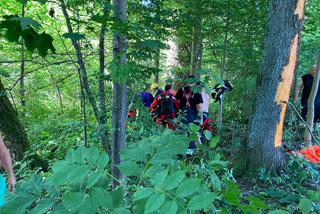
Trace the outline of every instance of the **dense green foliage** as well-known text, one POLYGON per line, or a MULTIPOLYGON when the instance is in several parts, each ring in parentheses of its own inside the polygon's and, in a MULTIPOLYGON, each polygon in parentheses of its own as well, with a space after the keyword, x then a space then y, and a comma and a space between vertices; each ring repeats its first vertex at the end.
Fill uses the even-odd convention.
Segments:
MULTIPOLYGON (((259 0, 218 0, 182 1, 128 0, 128 23, 120 23, 112 17, 112 4, 108 1, 65 0, 75 33, 68 33, 59 1, 30 1, 22 0, 25 4, 25 17, 21 17, 21 1, 2 0, 0 4, 0 77, 14 106, 21 115, 20 119, 26 128, 31 147, 21 162, 15 162, 15 171, 19 180, 15 194, 8 193, 6 206, 0 209, 0 213, 55 213, 59 214, 70 213, 213 213, 316 213, 320 212, 320 201, 319 188, 320 180, 319 167, 293 155, 288 156, 288 168, 276 175, 262 168, 256 178, 239 178, 243 164, 239 157, 244 154, 242 150, 247 138, 247 125, 249 121, 255 94, 255 83, 261 58, 269 1, 259 0), (224 125, 217 136, 206 133, 208 145, 199 145, 193 158, 181 158, 179 154, 185 154, 188 143, 196 138, 199 127, 195 125, 183 128, 191 133, 188 138, 183 131, 173 132, 156 127, 147 109, 143 106, 136 94, 141 91, 148 90, 156 75, 160 74, 160 86, 172 81, 176 90, 189 72, 193 42, 197 36, 202 40, 201 67, 195 72, 201 75, 201 80, 209 91, 221 79, 230 79, 235 89, 224 98, 224 125), (128 81, 128 105, 138 109, 138 118, 127 118, 126 147, 121 153, 122 162, 118 167, 125 176, 117 189, 112 190, 111 183, 110 157, 103 152, 99 136, 101 129, 111 130, 112 98, 112 83, 115 79, 128 81), (104 128, 98 125, 87 96, 82 97, 76 53, 70 41, 78 41, 82 51, 93 95, 98 101, 99 91, 98 80, 105 80, 107 123, 104 128), (127 64, 118 68, 112 61, 112 36, 116 31, 127 36, 127 64), (99 74, 99 34, 102 23, 106 23, 105 74, 99 74), (178 53, 169 52, 176 55, 179 63, 173 67, 168 65, 169 40, 177 41, 178 53), (49 162, 49 170, 43 170, 33 159, 35 154, 49 162), (20 76, 22 44, 24 48, 26 70, 24 76, 20 76), (22 77, 25 82, 25 96, 21 97, 19 83, 22 77), (89 147, 84 147, 85 125, 87 129, 89 147), (192 31, 201 23, 201 32, 197 35, 192 31), (26 107, 19 104, 21 98, 26 99, 26 107), (84 121, 83 114, 84 110, 88 118, 84 121)), ((300 41, 298 76, 308 70, 320 48, 320 0, 313 0, 306 3, 306 19, 300 41)), ((284 142, 291 148, 297 148, 302 142, 301 126, 297 120, 297 116, 289 108, 284 133, 284 142)), ((210 115, 216 122, 219 108, 217 103, 210 103, 210 115)))

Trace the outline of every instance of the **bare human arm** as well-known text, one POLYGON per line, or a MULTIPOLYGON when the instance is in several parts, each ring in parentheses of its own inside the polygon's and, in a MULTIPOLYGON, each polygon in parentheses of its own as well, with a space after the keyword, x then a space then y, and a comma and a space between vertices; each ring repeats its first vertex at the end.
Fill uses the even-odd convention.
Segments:
POLYGON ((296 103, 298 100, 300 92, 302 90, 303 86, 303 83, 301 79, 295 91, 294 102, 296 103))
POLYGON ((16 191, 15 190, 16 179, 14 174, 12 164, 12 160, 9 152, 4 143, 2 135, 0 133, 0 161, 1 165, 5 170, 8 176, 8 180, 9 190, 12 192, 16 191))

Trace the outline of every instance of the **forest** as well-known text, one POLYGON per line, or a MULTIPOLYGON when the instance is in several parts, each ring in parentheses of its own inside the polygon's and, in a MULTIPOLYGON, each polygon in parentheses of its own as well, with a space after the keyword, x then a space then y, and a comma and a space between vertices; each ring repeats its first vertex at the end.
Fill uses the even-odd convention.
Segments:
POLYGON ((320 0, 0 0, 0 138, 6 149, 0 150, 0 194, 0 214, 153 214, 201 214, 205 213, 240 214, 268 213, 273 214, 320 214, 320 88, 318 93, 320 74, 320 0), (9 175, 2 156, 8 150, 11 156, 14 175, 9 175))

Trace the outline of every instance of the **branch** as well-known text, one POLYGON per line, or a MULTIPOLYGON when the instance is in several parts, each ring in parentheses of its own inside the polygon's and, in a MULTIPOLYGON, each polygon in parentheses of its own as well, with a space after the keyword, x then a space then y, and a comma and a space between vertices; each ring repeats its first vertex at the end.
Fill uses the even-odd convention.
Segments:
POLYGON ((59 65, 67 62, 68 63, 71 61, 67 60, 63 60, 65 61, 60 61, 47 64, 43 66, 41 66, 35 69, 31 70, 27 72, 22 76, 19 77, 15 82, 8 90, 10 90, 10 91, 17 85, 20 80, 20 79, 33 72, 40 70, 44 68, 46 68, 53 65, 59 65))
POLYGON ((302 118, 300 114, 296 108, 291 102, 287 101, 281 101, 282 103, 289 104, 290 107, 294 109, 294 111, 298 116, 303 123, 304 123, 311 135, 313 140, 314 140, 316 144, 320 145, 316 138, 315 137, 306 121, 302 118))

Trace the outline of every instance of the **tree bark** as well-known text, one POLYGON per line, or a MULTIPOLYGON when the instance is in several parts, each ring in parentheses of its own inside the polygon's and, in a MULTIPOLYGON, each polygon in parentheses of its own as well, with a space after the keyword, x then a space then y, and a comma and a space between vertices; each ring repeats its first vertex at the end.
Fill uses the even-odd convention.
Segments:
MULTIPOLYGON (((126 108, 126 81, 121 81, 118 77, 122 74, 119 74, 120 69, 118 69, 114 75, 113 84, 113 100, 112 123, 112 174, 115 179, 113 181, 113 189, 120 184, 118 182, 121 177, 121 174, 117 166, 121 161, 120 156, 120 150, 124 147, 125 143, 125 130, 126 108)), ((115 32, 113 36, 113 59, 118 68, 122 67, 126 62, 126 39, 125 35, 120 32, 115 32)), ((127 18, 126 0, 113 0, 114 11, 113 11, 115 19, 121 23, 126 22, 127 18)))
POLYGON ((318 56, 316 68, 316 74, 313 80, 312 88, 308 100, 308 108, 307 119, 307 123, 310 128, 310 131, 307 127, 305 130, 304 139, 305 145, 313 146, 312 145, 312 134, 314 127, 314 112, 315 108, 314 104, 317 93, 319 87, 320 73, 320 53, 318 56))
POLYGON ((281 1, 275 0, 271 0, 269 7, 267 32, 261 65, 257 83, 257 94, 255 108, 249 130, 248 157, 248 170, 254 172, 260 167, 275 170, 279 170, 283 168, 285 164, 284 154, 280 150, 281 144, 283 124, 286 108, 286 104, 282 102, 288 101, 297 58, 298 38, 299 33, 303 25, 304 8, 305 0, 285 0, 281 1))
POLYGON ((19 120, 18 115, 9 100, 7 96, 7 92, 6 92, 0 79, 0 131, 4 137, 6 144, 10 151, 13 155, 14 159, 19 160, 23 159, 23 154, 29 147, 26 133, 22 125, 19 120))
MULTIPOLYGON (((107 113, 105 91, 105 78, 104 80, 105 72, 105 41, 106 25, 106 21, 103 21, 101 26, 99 38, 99 99, 100 121, 101 126, 100 131, 100 138, 103 145, 106 151, 110 151, 110 144, 108 138, 108 134, 106 126, 107 126, 107 113)), ((103 12, 103 17, 105 18, 109 15, 109 10, 104 5, 103 12)))

